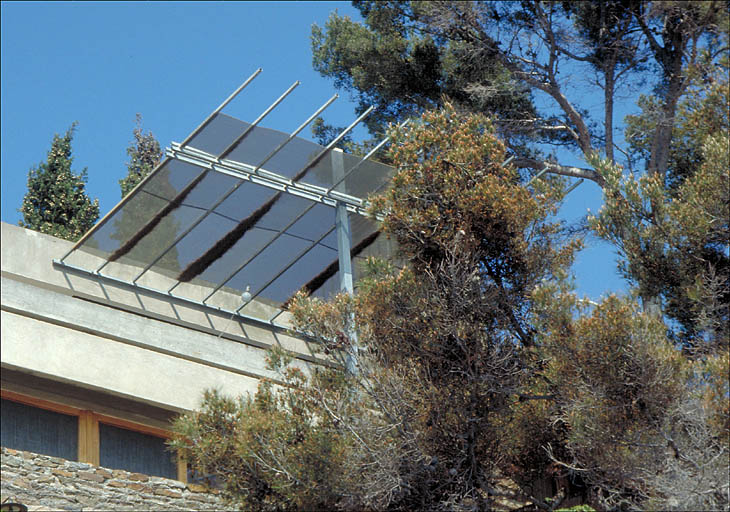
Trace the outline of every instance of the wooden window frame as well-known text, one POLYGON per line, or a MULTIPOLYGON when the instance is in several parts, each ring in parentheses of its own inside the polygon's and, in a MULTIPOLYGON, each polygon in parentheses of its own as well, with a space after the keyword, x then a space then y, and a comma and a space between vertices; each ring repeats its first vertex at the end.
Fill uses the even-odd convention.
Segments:
MULTIPOLYGON (((99 466, 100 454, 99 423, 102 423, 136 432, 166 439, 170 439, 173 435, 170 431, 133 422, 120 418, 58 403, 3 389, 0 392, 1 398, 46 410, 78 417, 78 449, 77 458, 79 462, 83 462, 99 466)), ((187 484, 187 466, 178 452, 177 457, 177 480, 187 484)))

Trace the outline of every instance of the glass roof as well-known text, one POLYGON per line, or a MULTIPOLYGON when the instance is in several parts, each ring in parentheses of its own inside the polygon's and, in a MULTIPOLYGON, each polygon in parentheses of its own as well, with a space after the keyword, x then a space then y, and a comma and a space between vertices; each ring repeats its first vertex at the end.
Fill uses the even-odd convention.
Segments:
POLYGON ((359 276, 359 265, 367 255, 389 256, 392 249, 389 241, 379 235, 377 222, 362 215, 365 197, 388 184, 394 170, 390 166, 346 154, 336 154, 317 144, 275 130, 254 126, 219 112, 183 147, 173 145, 166 160, 107 217, 97 224, 79 246, 64 259, 67 264, 227 310, 241 307, 240 293, 248 288, 254 299, 240 312, 266 320, 272 319, 298 290, 308 290, 313 296, 326 297, 339 291, 337 236, 335 225, 335 199, 341 199, 349 204, 354 278, 359 276), (230 145, 245 132, 245 137, 231 150, 230 145))

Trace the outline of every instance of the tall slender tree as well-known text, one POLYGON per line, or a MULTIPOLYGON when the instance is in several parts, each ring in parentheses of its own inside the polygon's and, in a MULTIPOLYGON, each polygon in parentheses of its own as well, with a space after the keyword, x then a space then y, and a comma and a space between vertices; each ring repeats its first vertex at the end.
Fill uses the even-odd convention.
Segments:
POLYGON ((144 133, 142 129, 142 116, 138 113, 136 116, 136 126, 133 132, 134 139, 130 145, 126 150, 130 160, 127 164, 127 175, 119 181, 122 197, 124 197, 158 165, 162 157, 162 152, 158 141, 151 132, 144 133))
MULTIPOLYGON (((133 138, 127 149, 129 160, 127 164, 127 175, 119 181, 122 199, 126 196, 155 169, 161 161, 163 154, 159 143, 151 132, 144 132, 142 128, 142 116, 138 113, 136 117, 136 125, 133 131, 133 138)), ((115 231, 110 238, 117 240, 121 246, 135 236, 166 204, 165 200, 150 194, 139 194, 129 199, 120 216, 114 223, 115 231)), ((179 222, 167 215, 155 229, 153 236, 146 237, 129 253, 129 257, 137 262, 147 263, 158 256, 160 251, 176 238, 179 228, 179 222)), ((170 199, 178 193, 169 181, 170 169, 161 169, 153 186, 163 197, 170 199)), ((179 266, 177 249, 173 247, 157 262, 156 269, 171 272, 179 271, 179 266)))
POLYGON ((71 145, 76 125, 75 121, 63 136, 55 134, 46 161, 29 171, 27 184, 28 188, 19 211, 23 214, 23 219, 19 222, 20 226, 76 242, 95 223, 99 215, 98 199, 91 200, 86 193, 87 168, 76 174, 72 171, 73 158, 71 145))

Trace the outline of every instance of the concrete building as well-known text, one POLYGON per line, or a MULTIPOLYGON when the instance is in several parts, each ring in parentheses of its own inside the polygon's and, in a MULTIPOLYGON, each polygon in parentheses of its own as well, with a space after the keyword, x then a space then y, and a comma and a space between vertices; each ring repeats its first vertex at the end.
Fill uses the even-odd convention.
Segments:
POLYGON ((172 143, 160 165, 75 244, 2 223, 1 376, 2 402, 2 497, 53 508, 196 508, 195 503, 219 504, 215 496, 192 495, 186 466, 164 447, 173 416, 197 408, 205 390, 213 387, 233 396, 254 393, 261 377, 276 378, 266 367, 267 350, 275 344, 290 351, 305 374, 314 365, 333 364, 314 355, 309 340, 292 332, 286 305, 298 290, 324 298, 338 291, 353 293, 360 258, 390 254, 392 248, 368 214, 366 196, 387 186, 394 169, 368 159, 384 142, 363 159, 334 149, 337 142, 369 113, 369 109, 325 148, 296 135, 336 98, 332 98, 290 134, 256 126, 293 89, 293 85, 252 124, 224 115, 221 110, 261 71, 257 71, 181 143, 172 143))
MULTIPOLYGON (((161 298, 54 266, 53 260, 62 257, 74 244, 47 235, 2 223, 1 343, 2 447, 37 453, 101 467, 187 481, 186 468, 165 451, 164 440, 169 434, 169 420, 178 413, 195 409, 205 388, 217 388, 234 395, 255 392, 260 376, 274 377, 265 368, 266 350, 275 343, 295 352, 303 369, 316 362, 304 341, 291 336, 284 329, 238 318, 213 310, 161 298)), ((31 499, 40 489, 22 489, 34 476, 12 479, 4 462, 2 484, 3 498, 31 499)), ((63 475, 54 475, 54 485, 63 487, 63 475)))

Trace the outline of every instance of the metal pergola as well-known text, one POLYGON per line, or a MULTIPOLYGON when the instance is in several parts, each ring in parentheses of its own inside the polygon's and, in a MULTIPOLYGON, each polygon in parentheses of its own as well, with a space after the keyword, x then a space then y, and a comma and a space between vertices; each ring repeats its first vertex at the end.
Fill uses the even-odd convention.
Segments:
POLYGON ((363 158, 344 153, 334 147, 373 110, 369 108, 325 147, 298 137, 299 133, 337 99, 335 94, 290 134, 261 127, 259 123, 299 85, 298 80, 250 124, 221 112, 262 70, 258 69, 180 143, 173 142, 158 166, 89 231, 59 260, 53 260, 56 267, 131 289, 282 328, 276 321, 297 290, 324 297, 339 291, 352 292, 359 270, 352 262, 370 255, 387 256, 393 248, 380 234, 376 220, 367 215, 367 196, 387 187, 394 169, 370 159, 387 142, 386 138, 363 158), (237 297, 238 307, 232 305, 231 297, 237 297))

